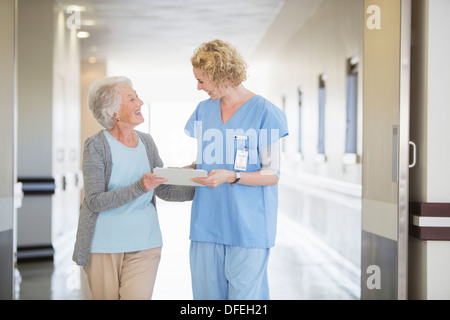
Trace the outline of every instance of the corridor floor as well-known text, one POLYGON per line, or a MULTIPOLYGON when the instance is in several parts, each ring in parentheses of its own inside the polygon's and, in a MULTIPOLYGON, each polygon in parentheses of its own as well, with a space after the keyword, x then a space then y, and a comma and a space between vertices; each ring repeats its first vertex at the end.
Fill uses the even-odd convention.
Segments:
MULTIPOLYGON (((277 240, 275 247, 271 251, 268 274, 271 300, 357 300, 360 296, 358 271, 344 260, 326 247, 300 226, 279 213, 277 240)), ((189 221, 190 203, 168 203, 160 200, 157 204, 164 245, 153 296, 153 300, 192 300, 189 265, 189 221)), ((57 254, 54 262, 23 262, 18 264, 19 274, 16 278, 16 299, 25 300, 84 300, 91 299, 84 272, 71 261, 72 243, 64 251, 57 254)))

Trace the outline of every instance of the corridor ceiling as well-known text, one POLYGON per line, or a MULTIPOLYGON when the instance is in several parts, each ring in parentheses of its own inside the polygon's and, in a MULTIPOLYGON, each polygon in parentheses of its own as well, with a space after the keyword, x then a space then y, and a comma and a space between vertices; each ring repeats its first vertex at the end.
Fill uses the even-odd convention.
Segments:
POLYGON ((234 44, 244 56, 248 56, 258 49, 258 53, 275 50, 274 41, 287 40, 300 26, 304 24, 315 10, 319 7, 323 0, 55 0, 66 13, 66 17, 71 16, 67 9, 70 5, 79 5, 82 9, 80 15, 81 25, 79 31, 89 31, 90 38, 81 39, 81 57, 84 61, 91 57, 95 57, 97 61, 115 59, 114 60, 152 63, 158 65, 177 62, 186 63, 200 43, 218 38, 234 44), (273 29, 272 34, 267 35, 273 29))
POLYGON ((90 37, 86 39, 81 39, 81 59, 87 59, 94 56, 97 60, 114 59, 124 59, 132 61, 144 61, 157 63, 178 60, 189 61, 194 50, 203 42, 218 38, 229 42, 238 47, 243 54, 249 54, 261 40, 276 15, 286 0, 71 0, 59 0, 60 5, 66 10, 69 5, 77 5, 82 7, 81 15, 81 30, 90 32, 90 37))

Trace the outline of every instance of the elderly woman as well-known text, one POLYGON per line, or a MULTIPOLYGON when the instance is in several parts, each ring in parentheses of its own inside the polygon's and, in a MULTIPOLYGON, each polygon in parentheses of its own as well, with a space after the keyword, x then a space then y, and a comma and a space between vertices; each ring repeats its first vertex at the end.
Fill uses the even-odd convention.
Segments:
POLYGON ((267 277, 267 267, 270 249, 274 244, 276 231, 278 190, 277 185, 280 174, 280 139, 288 134, 286 115, 269 101, 245 88, 242 83, 246 78, 246 63, 234 47, 220 39, 203 44, 197 49, 192 58, 193 72, 198 84, 196 89, 205 91, 211 98, 200 103, 185 126, 187 134, 198 139, 197 168, 209 172, 207 177, 193 180, 208 187, 197 187, 192 205, 190 238, 191 242, 190 260, 194 299, 269 299, 269 291, 267 277))
POLYGON ((88 277, 93 299, 151 299, 162 247, 162 238, 155 205, 155 195, 167 201, 183 201, 192 200, 194 193, 194 187, 175 186, 162 184, 166 179, 156 177, 151 173, 155 167, 162 167, 163 163, 158 154, 157 148, 151 136, 133 129, 144 121, 141 111, 142 102, 133 88, 130 80, 124 77, 111 77, 94 82, 89 89, 88 103, 93 116, 105 129, 86 140, 84 148, 83 169, 85 196, 81 209, 76 242, 73 258, 76 263, 84 267, 88 277))

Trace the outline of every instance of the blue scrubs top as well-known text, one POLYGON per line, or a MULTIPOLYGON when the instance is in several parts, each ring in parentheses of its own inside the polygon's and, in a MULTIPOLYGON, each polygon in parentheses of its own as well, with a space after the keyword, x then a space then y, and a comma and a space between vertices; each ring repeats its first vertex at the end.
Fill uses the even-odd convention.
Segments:
MULTIPOLYGON (((162 246, 162 238, 156 209, 151 201, 153 196, 153 189, 151 191, 124 205, 117 208, 101 212, 99 214, 92 243, 91 253, 118 253, 139 251, 162 246)), ((146 149, 144 143, 140 139, 137 148, 129 148, 118 141, 108 132, 104 130, 104 134, 110 146, 112 158, 112 171, 108 187, 108 191, 122 188, 141 179, 143 174, 151 172, 146 149)))
MULTIPOLYGON (((286 114, 267 100, 260 96, 254 96, 237 110, 228 121, 224 124, 221 117, 221 100, 207 100, 200 103, 186 124, 185 130, 188 135, 197 139, 198 146, 197 159, 197 169, 203 169, 209 172, 214 169, 224 169, 232 171, 253 172, 262 170, 259 155, 259 150, 275 142, 288 134, 286 114), (237 150, 244 150, 248 152, 246 170, 234 170, 237 150)), ((278 198, 278 186, 249 186, 237 184, 233 187, 227 182, 215 188, 207 187, 196 187, 195 194, 192 205, 190 235, 191 241, 198 241, 211 242, 246 248, 271 248, 275 242, 278 198)))

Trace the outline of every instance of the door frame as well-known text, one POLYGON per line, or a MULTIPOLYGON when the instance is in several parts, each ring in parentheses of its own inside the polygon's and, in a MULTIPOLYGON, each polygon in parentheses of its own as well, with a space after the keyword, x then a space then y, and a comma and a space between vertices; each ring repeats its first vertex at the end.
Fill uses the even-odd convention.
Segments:
POLYGON ((410 111, 411 57, 411 30, 412 8, 412 0, 402 0, 401 7, 401 24, 400 79, 400 128, 399 163, 398 221, 398 299, 406 300, 408 297, 408 258, 409 224, 409 176, 410 120, 410 111))

